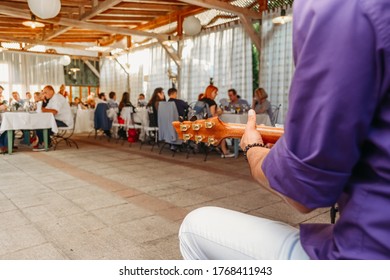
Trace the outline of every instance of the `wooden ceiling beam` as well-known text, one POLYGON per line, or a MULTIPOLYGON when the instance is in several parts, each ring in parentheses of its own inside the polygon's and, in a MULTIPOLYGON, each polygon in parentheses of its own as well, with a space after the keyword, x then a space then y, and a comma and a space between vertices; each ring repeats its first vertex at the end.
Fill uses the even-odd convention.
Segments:
POLYGON ((156 28, 170 23, 176 21, 179 15, 184 18, 184 17, 196 14, 204 11, 205 9, 201 7, 197 7, 193 6, 182 10, 175 11, 169 14, 155 19, 137 27, 136 29, 139 30, 148 30, 156 28))
POLYGON ((243 16, 248 17, 252 19, 261 19, 261 14, 255 11, 249 9, 236 6, 233 5, 229 3, 216 0, 179 0, 182 2, 202 7, 210 9, 216 9, 227 12, 235 14, 239 16, 243 16))
MULTIPOLYGON (((46 22, 72 27, 79 27, 81 26, 86 29, 97 30, 114 34, 120 34, 129 36, 133 35, 160 39, 164 41, 168 39, 168 36, 163 34, 159 34, 151 32, 147 32, 139 30, 133 30, 122 28, 107 26, 101 24, 97 24, 88 22, 82 22, 78 20, 69 19, 63 18, 55 18, 51 19, 46 19, 41 21, 46 22)), ((0 14, 6 14, 12 16, 26 19, 30 19, 30 14, 26 12, 13 8, 4 6, 0 4, 0 14)))
POLYGON ((148 4, 164 4, 164 5, 168 4, 179 5, 187 5, 177 0, 158 0, 124 0, 123 2, 139 3, 148 4))
POLYGON ((243 16, 240 16, 240 20, 245 30, 251 39, 253 43, 259 52, 261 52, 261 40, 259 35, 255 30, 251 21, 251 19, 249 19, 243 16))
MULTIPOLYGON (((15 1, 1 1, 1 4, 5 6, 16 8, 23 10, 29 11, 30 10, 28 6, 27 1, 19 2, 15 3, 15 1)), ((78 13, 79 8, 77 7, 67 7, 63 5, 62 5, 60 13, 66 14, 73 13, 78 13)))
MULTIPOLYGON (((16 38, 4 36, 0 36, 0 41, 15 42, 32 44, 49 46, 54 47, 58 47, 75 49, 80 50, 85 50, 86 47, 83 45, 72 44, 58 43, 48 42, 39 40, 35 40, 27 38, 16 38)), ((91 52, 91 56, 95 56, 95 52, 91 52)))
POLYGON ((122 9, 120 10, 128 9, 136 11, 137 10, 143 10, 160 11, 164 11, 168 12, 174 10, 178 10, 183 6, 179 5, 174 5, 154 4, 150 4, 136 3, 132 2, 130 3, 126 2, 122 2, 112 8, 115 9, 122 9))
POLYGON ((110 22, 110 21, 114 22, 123 21, 123 22, 130 21, 150 21, 154 19, 154 17, 139 16, 135 16, 129 15, 121 17, 106 16, 102 16, 98 15, 100 16, 96 16, 90 19, 87 20, 90 21, 103 21, 110 22))
MULTIPOLYGON (((80 20, 83 21, 89 19, 110 8, 122 1, 120 0, 107 0, 103 2, 94 7, 91 11, 87 12, 83 15, 81 16, 80 20)), ((71 26, 66 26, 68 27, 63 27, 61 28, 57 31, 47 35, 45 39, 46 40, 50 40, 66 32, 72 28, 71 26)))
MULTIPOLYGON (((109 9, 99 15, 102 16, 106 16, 104 15, 115 16, 128 16, 129 14, 129 10, 109 9)), ((138 16, 143 16, 143 15, 147 16, 151 16, 155 17, 158 16, 162 16, 166 14, 166 12, 164 11, 154 11, 142 10, 138 10, 133 12, 138 16)))

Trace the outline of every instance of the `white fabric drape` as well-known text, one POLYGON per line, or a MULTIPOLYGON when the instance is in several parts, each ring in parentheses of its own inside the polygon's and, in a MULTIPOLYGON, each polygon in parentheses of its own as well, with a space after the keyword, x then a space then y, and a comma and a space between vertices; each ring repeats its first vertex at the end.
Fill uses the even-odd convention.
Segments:
POLYGON ((195 101, 200 93, 204 92, 205 89, 209 84, 211 76, 214 81, 214 85, 219 88, 219 95, 216 99, 227 98, 227 90, 230 88, 235 88, 241 97, 251 102, 252 96, 252 44, 249 37, 241 26, 237 25, 216 31, 210 31, 193 38, 185 40, 182 55, 182 65, 180 89, 182 98, 189 101, 195 101))
POLYGON ((105 92, 108 98, 108 93, 112 91, 116 92, 117 100, 119 102, 124 92, 129 92, 129 76, 126 72, 121 65, 126 65, 127 61, 127 54, 117 57, 118 62, 114 59, 102 58, 100 62, 100 92, 105 92))
MULTIPOLYGON (((227 98, 227 90, 234 87, 241 97, 251 102, 252 98, 252 44, 249 37, 241 26, 236 25, 222 29, 207 32, 196 37, 185 40, 182 51, 181 72, 179 87, 179 98, 191 102, 197 100, 198 94, 204 92, 210 81, 211 76, 214 80, 214 85, 219 88, 219 98, 227 98)), ((150 98, 155 88, 160 87, 164 88, 165 92, 172 86, 168 76, 169 68, 173 74, 178 74, 176 65, 161 45, 156 44, 147 49, 133 51, 127 55, 130 73, 131 102, 136 102, 138 94, 142 92, 146 94, 146 99, 150 98)), ((127 78, 123 75, 124 71, 112 61, 102 62, 100 83, 101 91, 109 92, 118 88, 127 78)))
POLYGON ((7 101, 11 95, 11 92, 15 91, 19 92, 21 98, 25 98, 25 93, 29 91, 30 92, 40 91, 45 85, 52 85, 56 91, 59 90, 60 85, 64 83, 64 67, 59 62, 60 56, 23 53, 8 51, 0 52, 0 83, 4 88, 3 96, 7 101))
MULTIPOLYGON (((151 55, 150 66, 150 73, 148 79, 148 89, 147 96, 150 98, 155 88, 160 87, 164 88, 165 94, 171 86, 168 75, 168 70, 171 64, 171 60, 168 55, 166 51, 162 46, 158 45, 153 45, 150 50, 151 55)), ((166 97, 167 99, 167 94, 166 97)))
MULTIPOLYGON (((277 9, 276 10, 263 12, 261 34, 262 43, 260 65, 260 77, 259 81, 260 87, 264 88, 268 94, 271 104, 277 105, 282 104, 281 110, 279 114, 279 118, 278 123, 283 123, 288 109, 288 95, 293 74, 294 68, 292 49, 292 21, 282 25, 276 25, 272 23, 272 19, 280 15, 282 10, 277 9)), ((290 8, 286 9, 286 15, 292 15, 292 9, 290 8)))

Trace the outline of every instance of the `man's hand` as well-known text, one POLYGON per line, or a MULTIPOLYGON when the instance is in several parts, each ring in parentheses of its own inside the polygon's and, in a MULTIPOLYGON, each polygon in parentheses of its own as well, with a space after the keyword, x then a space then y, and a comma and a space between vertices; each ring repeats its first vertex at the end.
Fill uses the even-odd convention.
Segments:
POLYGON ((244 149, 248 144, 259 143, 263 143, 263 141, 260 134, 256 129, 256 114, 255 112, 252 108, 248 113, 248 119, 244 134, 241 139, 240 144, 241 149, 244 150, 244 149))

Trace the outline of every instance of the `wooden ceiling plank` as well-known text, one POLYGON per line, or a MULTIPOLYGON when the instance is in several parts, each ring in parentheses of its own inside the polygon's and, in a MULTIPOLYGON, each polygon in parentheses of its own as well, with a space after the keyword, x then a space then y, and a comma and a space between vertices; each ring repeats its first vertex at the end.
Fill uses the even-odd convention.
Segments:
MULTIPOLYGON (((120 0, 106 0, 95 7, 89 12, 87 12, 83 15, 81 16, 80 20, 83 21, 93 17, 101 12, 106 10, 122 1, 120 0)), ((47 35, 45 39, 46 40, 50 40, 62 34, 73 28, 69 26, 65 27, 63 27, 58 30, 57 31, 47 35)))
POLYGON ((136 3, 121 2, 112 9, 123 9, 138 10, 142 10, 161 11, 165 11, 167 12, 175 10, 179 10, 182 6, 172 5, 152 4, 148 4, 136 3))
MULTIPOLYGON (((107 26, 101 24, 97 24, 88 22, 82 22, 78 20, 69 19, 63 18, 55 18, 51 19, 45 19, 41 21, 46 22, 72 27, 82 27, 86 29, 94 30, 98 30, 114 34, 119 34, 129 36, 134 35, 146 37, 151 38, 155 38, 163 40, 168 40, 168 35, 154 33, 152 32, 145 32, 145 31, 122 28, 107 26)), ((30 14, 26 12, 13 8, 4 6, 0 4, 0 13, 21 18, 30 19, 30 14)))
MULTIPOLYGON (((25 43, 32 44, 50 46, 59 47, 75 49, 80 50, 85 50, 85 46, 83 45, 71 44, 57 43, 49 42, 38 40, 26 38, 22 38, 18 39, 18 38, 4 36, 0 36, 0 40, 4 41, 13 42, 25 43)), ((93 52, 91 52, 91 56, 95 55, 95 53, 93 52)))
MULTIPOLYGON (((109 9, 104 12, 101 13, 100 16, 106 16, 104 15, 115 16, 125 16, 130 15, 128 14, 132 12, 129 10, 110 9, 109 9)), ((146 15, 147 16, 154 16, 154 17, 158 16, 162 16, 166 14, 166 12, 164 11, 156 11, 142 10, 138 10, 133 12, 138 16, 146 15)))
POLYGON ((106 0, 103 2, 101 2, 89 12, 88 12, 81 16, 81 21, 86 20, 91 18, 107 10, 121 2, 123 1, 121 0, 106 0))
POLYGON ((212 9, 216 9, 235 14, 239 16, 243 16, 248 17, 252 19, 261 19, 261 14, 255 11, 240 7, 232 5, 228 3, 216 0, 179 0, 182 2, 206 8, 212 9))
POLYGON ((176 20, 179 15, 183 18, 187 16, 193 15, 204 11, 205 9, 201 7, 192 6, 183 10, 175 11, 165 16, 159 17, 155 19, 137 27, 137 30, 148 30, 153 29, 160 26, 168 24, 171 22, 176 20))

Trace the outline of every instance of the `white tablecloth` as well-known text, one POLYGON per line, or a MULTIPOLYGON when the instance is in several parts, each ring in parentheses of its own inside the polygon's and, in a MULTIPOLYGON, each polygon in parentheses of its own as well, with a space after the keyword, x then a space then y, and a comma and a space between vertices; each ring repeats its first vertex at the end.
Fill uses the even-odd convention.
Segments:
POLYGON ((8 130, 26 130, 47 129, 51 129, 56 134, 58 130, 55 119, 52 113, 20 112, 5 112, 0 114, 1 121, 0 132, 1 133, 8 130))
POLYGON ((94 110, 87 109, 85 110, 81 109, 77 109, 77 112, 75 124, 75 128, 74 133, 91 132, 94 128, 93 120, 94 116, 94 110))
MULTIPOLYGON (((246 124, 247 122, 248 117, 247 114, 236 114, 224 113, 219 117, 223 122, 230 123, 237 123, 246 124)), ((257 114, 256 117, 256 124, 258 125, 263 124, 267 126, 271 126, 271 122, 268 114, 257 114)))

